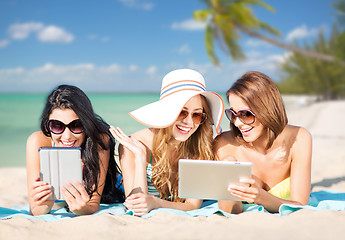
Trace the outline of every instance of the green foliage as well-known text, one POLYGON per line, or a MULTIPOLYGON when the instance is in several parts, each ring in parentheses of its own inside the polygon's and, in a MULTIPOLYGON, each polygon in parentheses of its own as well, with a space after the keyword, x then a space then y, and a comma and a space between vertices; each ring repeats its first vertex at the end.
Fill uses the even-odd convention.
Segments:
POLYGON ((335 8, 336 12, 335 16, 336 16, 338 23, 340 26, 345 27, 345 0, 337 0, 331 5, 335 8))
POLYGON ((336 61, 332 62, 327 62, 312 58, 307 57, 297 53, 292 53, 280 67, 283 81, 277 84, 282 93, 299 94, 301 93, 314 94, 318 95, 322 99, 335 99, 345 97, 345 68, 343 64, 345 57, 345 47, 344 43, 345 37, 345 32, 340 32, 336 24, 334 24, 330 38, 327 40, 321 31, 317 40, 313 43, 309 45, 305 44, 306 49, 328 54, 336 57, 336 61))
POLYGON ((244 54, 241 47, 238 42, 240 38, 239 33, 246 30, 258 32, 260 31, 264 31, 274 35, 279 36, 280 34, 278 30, 256 18, 250 6, 255 5, 263 7, 269 11, 275 11, 272 7, 260 0, 202 0, 208 9, 194 11, 193 16, 195 20, 205 22, 207 25, 205 33, 205 40, 206 50, 211 60, 215 65, 219 65, 219 61, 214 51, 214 41, 216 40, 223 51, 231 56, 235 60, 241 60, 245 58, 244 54))

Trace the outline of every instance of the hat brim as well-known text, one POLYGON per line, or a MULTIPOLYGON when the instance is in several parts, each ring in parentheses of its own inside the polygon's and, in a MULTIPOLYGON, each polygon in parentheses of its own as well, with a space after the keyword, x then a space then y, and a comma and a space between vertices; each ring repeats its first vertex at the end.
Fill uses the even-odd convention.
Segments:
POLYGON ((221 131, 220 125, 224 110, 224 104, 222 98, 218 94, 213 92, 187 91, 178 92, 170 96, 165 97, 161 100, 151 103, 133 111, 128 114, 139 122, 147 126, 154 128, 164 128, 169 126, 175 122, 184 105, 188 102, 188 100, 197 95, 203 95, 206 99, 211 110, 212 118, 218 135, 221 131))

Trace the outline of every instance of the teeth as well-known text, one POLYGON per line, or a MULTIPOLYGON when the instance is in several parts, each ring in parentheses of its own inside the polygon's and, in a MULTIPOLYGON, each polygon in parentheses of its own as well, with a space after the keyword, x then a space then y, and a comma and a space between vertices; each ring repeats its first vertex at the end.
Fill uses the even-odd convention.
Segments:
POLYGON ((187 131, 186 132, 190 131, 191 128, 189 127, 177 126, 177 128, 183 131, 187 131))
POLYGON ((62 142, 63 145, 70 147, 74 145, 74 142, 62 142))
POLYGON ((249 132, 252 128, 245 130, 240 130, 243 132, 249 132))

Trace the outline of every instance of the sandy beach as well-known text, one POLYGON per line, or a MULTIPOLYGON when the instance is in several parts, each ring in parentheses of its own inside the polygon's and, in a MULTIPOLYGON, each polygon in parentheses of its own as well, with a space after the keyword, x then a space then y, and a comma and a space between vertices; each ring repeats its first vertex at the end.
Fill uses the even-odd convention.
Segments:
MULTIPOLYGON (((55 222, 48 222, 41 220, 30 220, 21 216, 6 220, 0 220, 0 239, 88 239, 180 239, 345 239, 344 225, 345 221, 345 211, 325 210, 321 211, 307 210, 300 210, 286 216, 279 216, 267 213, 257 212, 248 212, 229 218, 218 215, 214 215, 207 217, 187 217, 161 212, 150 218, 144 219, 126 215, 116 216, 108 214, 103 214, 95 216, 83 216, 55 222)), ((329 190, 345 192, 345 129, 344 125, 345 119, 345 101, 314 102, 307 98, 290 96, 284 100, 294 102, 288 107, 287 111, 290 124, 302 126, 309 130, 313 137, 312 191, 329 190)), ((26 186, 26 173, 24 168, 0 168, 0 207, 10 208, 14 206, 23 206, 28 204, 26 186)))

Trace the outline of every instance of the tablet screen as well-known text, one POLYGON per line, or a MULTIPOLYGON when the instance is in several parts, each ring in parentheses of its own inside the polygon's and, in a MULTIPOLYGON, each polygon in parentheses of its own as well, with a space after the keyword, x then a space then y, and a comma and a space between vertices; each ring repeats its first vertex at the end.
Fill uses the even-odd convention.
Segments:
POLYGON ((205 160, 179 159, 179 197, 182 198, 222 200, 241 201, 241 199, 235 197, 227 190, 230 183, 231 184, 239 183, 239 182, 242 177, 251 178, 251 170, 252 164, 249 162, 241 162, 219 161, 205 160))

